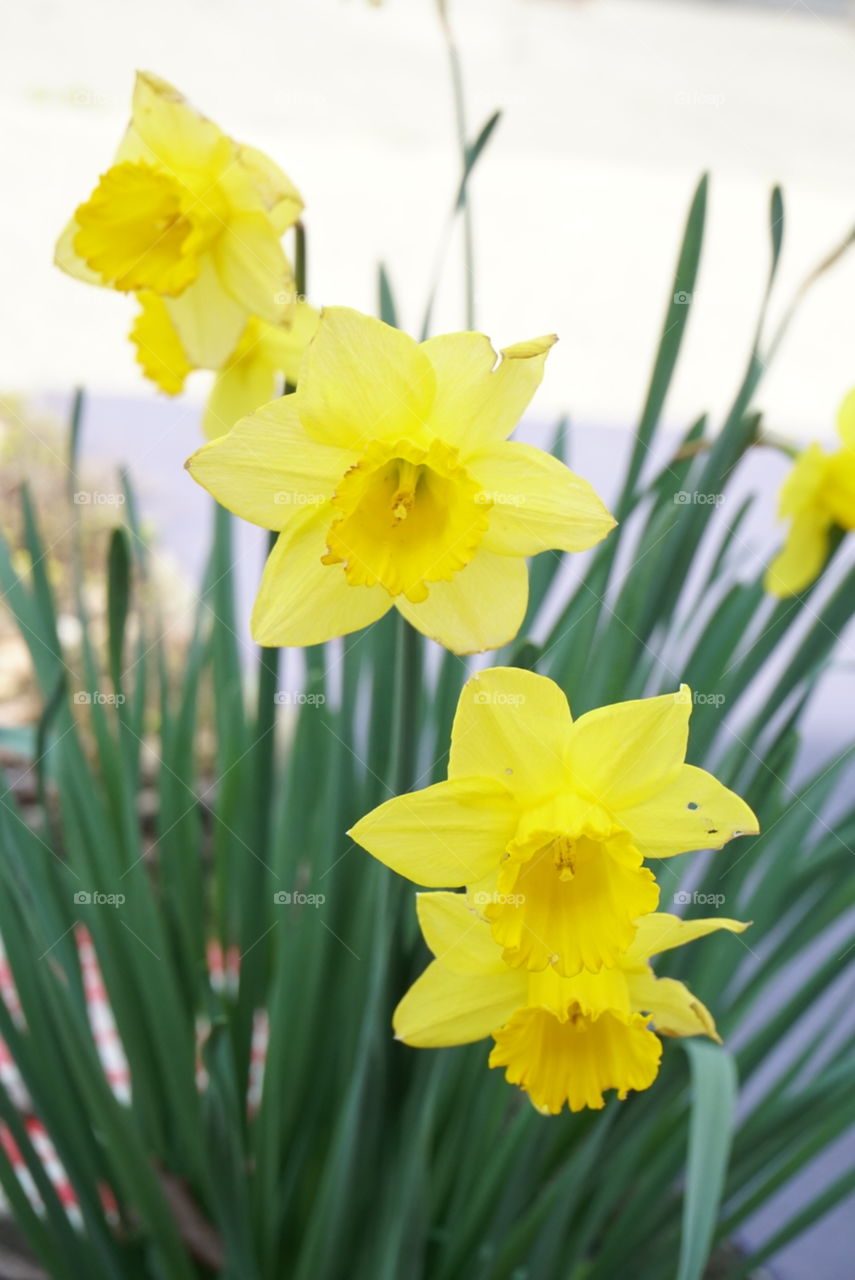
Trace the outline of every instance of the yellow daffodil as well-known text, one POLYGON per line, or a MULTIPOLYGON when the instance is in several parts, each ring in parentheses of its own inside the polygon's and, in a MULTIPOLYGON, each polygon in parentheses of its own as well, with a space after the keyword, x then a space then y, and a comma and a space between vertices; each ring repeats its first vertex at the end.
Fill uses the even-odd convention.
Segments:
MULTIPOLYGON (((235 349, 218 373, 205 409, 203 427, 206 435, 212 439, 230 429, 235 423, 274 398, 282 377, 296 385, 303 353, 318 327, 319 312, 307 302, 299 301, 287 321, 280 325, 271 325, 257 317, 250 317, 235 349)), ((182 390, 187 376, 193 369, 163 299, 152 293, 139 294, 140 310, 129 335, 137 350, 137 359, 147 377, 166 393, 174 395, 182 390)))
POLYGON ((281 235, 299 218, 303 202, 290 180, 261 152, 233 141, 164 81, 149 73, 137 74, 131 120, 112 165, 103 175, 89 199, 80 205, 57 243, 56 263, 71 275, 92 283, 130 293, 145 292, 161 297, 192 367, 221 369, 237 346, 250 316, 278 326, 294 308, 295 292, 292 269, 280 243, 281 235))
POLYGON ((820 573, 827 557, 831 530, 835 525, 847 531, 855 530, 855 389, 846 396, 839 410, 837 425, 843 447, 829 454, 819 444, 813 444, 799 456, 792 471, 782 486, 779 505, 780 516, 791 521, 784 547, 768 568, 765 580, 766 590, 775 597, 786 598, 804 590, 820 573))
POLYGON ((440 892, 417 895, 418 913, 423 935, 435 958, 402 999, 392 1019, 397 1037, 415 1047, 443 1047, 474 1042, 492 1035, 495 1045, 488 1060, 491 1067, 506 1067, 506 1079, 524 1089, 537 1109, 549 1114, 559 1114, 566 1101, 572 1111, 604 1106, 603 1091, 616 1088, 619 1097, 650 1087, 658 1073, 662 1049, 658 1035, 718 1037, 712 1015, 681 981, 654 976, 650 957, 718 930, 740 933, 747 925, 731 919, 682 920, 669 914, 649 914, 638 921, 632 944, 613 968, 566 978, 549 969, 531 974, 507 966, 486 922, 473 912, 462 894, 440 892))
POLYGON ((361 629, 396 606, 413 626, 459 654, 494 648, 514 638, 528 603, 526 556, 551 548, 578 551, 596 544, 615 523, 589 485, 544 451, 507 439, 539 384, 552 336, 506 348, 499 362, 486 336, 469 332, 438 336, 420 344, 399 330, 346 308, 327 308, 302 363, 298 391, 265 407, 195 454, 187 464, 191 474, 225 506, 244 519, 281 533, 266 568, 251 623, 255 640, 266 645, 310 645, 361 629))
POLYGON ((643 858, 665 858, 687 851, 721 847, 734 836, 758 832, 757 820, 747 804, 705 771, 685 763, 691 702, 690 690, 598 708, 573 721, 564 692, 549 679, 522 669, 496 668, 479 672, 462 689, 452 733, 448 780, 386 802, 360 820, 349 834, 394 871, 428 887, 468 887, 470 900, 487 921, 508 965, 570 977, 614 965, 636 935, 635 920, 657 908, 659 889, 643 858))

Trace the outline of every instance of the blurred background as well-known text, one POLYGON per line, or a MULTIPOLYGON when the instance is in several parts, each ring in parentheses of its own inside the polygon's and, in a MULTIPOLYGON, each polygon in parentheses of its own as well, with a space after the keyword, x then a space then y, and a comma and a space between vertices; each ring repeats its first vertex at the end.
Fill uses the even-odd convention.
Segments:
MULTIPOLYGON (((855 169, 855 8, 842 0, 783 0, 779 3, 675 0, 449 0, 464 66, 472 134, 497 106, 505 113, 473 183, 478 250, 478 324, 501 344, 550 330, 561 336, 537 407, 545 416, 570 409, 579 423, 625 426, 638 412, 687 202, 701 170, 713 173, 708 240, 689 346, 667 411, 678 427, 702 409, 721 410, 741 369, 767 264, 767 205, 770 186, 780 181, 787 197, 787 236, 779 299, 852 224, 855 169)), ((63 391, 79 381, 98 394, 148 395, 125 339, 133 303, 106 291, 83 288, 51 267, 52 241, 108 163, 127 118, 134 69, 151 68, 172 82, 229 132, 269 151, 294 179, 306 198, 312 299, 373 308, 377 260, 386 261, 408 326, 417 327, 432 274, 438 237, 458 176, 447 68, 434 1, 296 0, 149 0, 143 13, 103 0, 41 0, 18 8, 0 54, 6 198, 0 207, 4 295, 10 330, 0 354, 0 386, 7 391, 63 391)), ((837 402, 852 380, 855 257, 823 282, 808 301, 763 392, 775 428, 795 433, 829 432, 837 402)), ((461 326, 459 273, 450 270, 440 296, 436 328, 461 326)))
MULTIPOLYGON (((448 0, 464 68, 470 137, 498 106, 504 114, 473 179, 477 324, 500 346, 552 330, 561 338, 523 434, 538 440, 561 413, 572 417, 573 463, 609 500, 645 391, 687 207, 700 172, 713 174, 705 251, 687 344, 665 412, 675 432, 709 409, 714 427, 742 373, 768 268, 768 200, 773 182, 783 185, 786 201, 785 249, 771 315, 778 317, 801 280, 855 223, 855 2, 825 0, 448 0)), ((172 82, 229 133, 267 151, 293 178, 306 200, 310 300, 376 310, 377 263, 386 263, 404 326, 417 332, 459 172, 447 60, 434 0, 276 0, 153 0, 134 8, 103 0, 38 0, 16 8, 0 52, 0 108, 5 199, 0 204, 0 252, 6 325, 0 349, 0 459, 64 484, 62 426, 76 385, 88 391, 81 448, 92 471, 128 463, 174 596, 193 595, 209 537, 208 501, 180 466, 197 444, 206 375, 193 376, 189 396, 172 402, 145 383, 126 338, 134 303, 111 291, 87 288, 52 267, 54 238, 108 164, 127 120, 134 70, 147 67, 172 82)), ((855 381, 855 257, 853 253, 817 284, 797 316, 759 395, 769 430, 799 440, 832 437, 837 404, 855 381)), ((843 1208, 774 1264, 781 1280, 840 1280, 840 1260, 852 1243, 851 1210, 843 1208)), ((851 672, 829 680, 814 716, 817 752, 851 736, 851 672)), ((764 493, 759 519, 768 542, 784 458, 765 450, 750 461, 744 483, 764 493)), ((457 241, 440 286, 434 328, 462 327, 463 293, 457 241)), ((254 595, 262 549, 256 530, 239 530, 245 605, 254 595)), ((30 714, 15 704, 15 656, 3 647, 3 724, 30 714)))

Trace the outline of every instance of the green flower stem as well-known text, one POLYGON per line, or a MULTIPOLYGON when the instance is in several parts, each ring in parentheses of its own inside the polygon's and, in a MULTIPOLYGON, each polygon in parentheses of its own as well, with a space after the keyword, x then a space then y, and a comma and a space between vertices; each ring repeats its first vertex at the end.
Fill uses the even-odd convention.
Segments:
MULTIPOLYGON (((447 50, 452 86, 456 129, 463 172, 467 169, 468 151, 465 98, 461 60, 448 15, 447 0, 437 0, 437 6, 447 50)), ((469 196, 466 189, 462 209, 464 282, 466 330, 475 330, 475 281, 474 240, 472 211, 469 196)))
POLYGON ((388 782, 391 794, 397 795, 409 790, 414 784, 419 726, 419 709, 422 663, 421 636, 399 613, 396 619, 397 625, 394 688, 394 718, 388 782))
MULTIPOLYGON (((253 1013, 263 1000, 270 973, 272 937, 264 933, 272 909, 273 879, 273 818, 277 789, 274 785, 276 749, 276 698, 280 667, 280 648, 259 646, 258 675, 255 717, 250 759, 250 779, 253 795, 251 836, 253 857, 247 857, 240 889, 242 905, 240 943, 242 953, 240 1019, 236 1040, 238 1048, 238 1088, 245 1092, 250 1064, 253 1013)), ((304 298, 306 287, 306 238, 303 223, 296 223, 294 284, 298 298, 304 298)), ((272 553, 279 533, 272 529, 268 535, 265 559, 272 553)), ((292 394, 294 387, 285 382, 284 395, 292 394)))

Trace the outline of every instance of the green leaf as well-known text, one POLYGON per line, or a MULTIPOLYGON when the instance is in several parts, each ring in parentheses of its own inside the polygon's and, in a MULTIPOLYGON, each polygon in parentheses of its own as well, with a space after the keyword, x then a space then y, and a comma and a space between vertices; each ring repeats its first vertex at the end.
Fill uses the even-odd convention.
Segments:
POLYGON ((726 1050, 713 1044, 692 1039, 684 1042, 692 1073, 692 1097, 686 1182, 683 1205, 683 1220, 677 1280, 701 1280, 710 1252, 722 1197, 731 1145, 737 1090, 737 1076, 733 1058, 726 1050))

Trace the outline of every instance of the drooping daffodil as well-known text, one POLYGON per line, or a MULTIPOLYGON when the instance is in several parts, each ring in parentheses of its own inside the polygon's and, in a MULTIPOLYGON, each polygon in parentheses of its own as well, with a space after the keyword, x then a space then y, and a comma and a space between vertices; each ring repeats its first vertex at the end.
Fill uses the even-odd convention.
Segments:
POLYGON ((757 819, 747 804, 706 771, 685 763, 692 700, 689 690, 602 707, 573 720, 566 697, 556 682, 517 668, 494 668, 477 673, 462 689, 453 726, 447 781, 390 799, 358 821, 349 834, 379 860, 416 883, 430 887, 468 887, 470 900, 484 917, 508 965, 570 977, 614 965, 635 937, 637 919, 656 909, 660 890, 644 858, 664 858, 694 850, 719 848, 733 837, 758 831, 757 819))
POLYGON ((579 551, 595 545, 615 523, 589 484, 543 450, 507 440, 539 384, 552 337, 516 344, 497 356, 485 335, 469 332, 438 336, 419 344, 405 333, 348 308, 327 308, 303 359, 296 393, 269 404, 196 453, 187 464, 192 476, 236 515, 280 533, 266 568, 252 618, 253 637, 263 645, 311 645, 358 630, 396 607, 414 627, 458 654, 495 648, 514 638, 525 615, 528 585, 526 557, 548 549, 579 551))
MULTIPOLYGON (((206 437, 212 439, 226 432, 239 420, 273 399, 283 379, 296 386, 303 354, 318 326, 319 312, 306 301, 299 301, 287 321, 274 326, 255 316, 249 319, 236 347, 217 374, 205 407, 203 426, 206 437)), ((194 370, 163 299, 154 293, 139 294, 140 310, 129 335, 136 348, 138 362, 146 376, 167 394, 174 395, 183 390, 186 378, 194 370)))
POLYGON ((805 590, 820 573, 828 556, 831 532, 835 526, 847 531, 855 530, 855 390, 851 390, 843 401, 838 412, 837 427, 842 446, 831 454, 815 442, 801 453, 781 489, 778 514, 791 522, 783 548, 767 569, 765 583, 766 591, 779 598, 786 598, 805 590))
POLYGON ((435 958, 400 1001, 392 1019, 396 1036, 413 1047, 436 1048, 470 1043, 492 1036, 495 1042, 488 1064, 506 1069, 506 1079, 525 1090, 536 1108, 546 1114, 558 1114, 566 1102, 572 1111, 603 1108, 605 1090, 616 1089, 619 1097, 648 1088, 658 1075, 662 1049, 659 1037, 706 1035, 719 1040, 711 1013, 680 980, 655 977, 649 958, 719 930, 741 933, 748 925, 727 918, 686 920, 667 914, 652 913, 637 921, 632 943, 613 968, 566 978, 549 968, 535 974, 508 967, 487 923, 470 908, 464 894, 440 892, 417 894, 418 915, 425 941, 435 958))
POLYGON ((275 326, 286 320, 297 301, 292 269, 280 238, 299 218, 304 203, 290 179, 262 152, 232 140, 211 121, 197 112, 172 86, 153 74, 140 72, 136 79, 131 120, 114 159, 87 200, 78 207, 57 243, 56 262, 66 272, 88 282, 124 292, 153 294, 162 299, 191 367, 220 370, 235 351, 251 316, 275 326))

